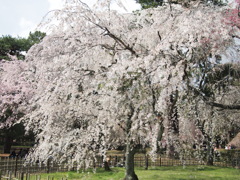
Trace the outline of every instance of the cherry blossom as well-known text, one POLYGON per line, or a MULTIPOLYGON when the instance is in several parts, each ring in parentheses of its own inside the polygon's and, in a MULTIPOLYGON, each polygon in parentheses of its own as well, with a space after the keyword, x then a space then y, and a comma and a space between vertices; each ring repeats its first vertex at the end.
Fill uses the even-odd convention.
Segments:
MULTIPOLYGON (((107 150, 122 146, 126 146, 126 179, 137 179, 134 169, 133 160, 134 155, 140 148, 151 147, 153 158, 163 139, 171 156, 171 150, 175 152, 180 151, 183 142, 196 141, 204 136, 192 119, 200 109, 194 110, 194 104, 189 102, 197 101, 193 89, 197 89, 199 84, 197 80, 201 73, 200 64, 205 63, 216 64, 217 57, 225 52, 230 47, 234 45, 232 33, 240 33, 238 28, 233 29, 229 24, 223 23, 225 8, 213 8, 203 5, 194 6, 190 8, 185 8, 179 5, 165 6, 152 9, 148 9, 129 14, 120 14, 115 11, 96 11, 91 9, 80 1, 70 1, 65 8, 56 12, 53 18, 58 20, 58 28, 52 27, 52 34, 44 38, 41 43, 31 48, 26 59, 29 66, 28 79, 31 83, 34 91, 34 96, 31 100, 32 111, 24 117, 26 128, 34 130, 37 135, 37 143, 33 153, 29 155, 29 160, 46 162, 49 158, 61 162, 66 161, 70 163, 78 162, 79 167, 88 167, 96 162, 96 156, 106 156, 107 150), (194 133, 188 131, 190 127, 195 127, 194 133)), ((199 105, 207 111, 197 116, 202 120, 212 117, 211 108, 207 107, 203 98, 199 94, 199 105)), ((216 116, 210 121, 216 121, 216 116)))

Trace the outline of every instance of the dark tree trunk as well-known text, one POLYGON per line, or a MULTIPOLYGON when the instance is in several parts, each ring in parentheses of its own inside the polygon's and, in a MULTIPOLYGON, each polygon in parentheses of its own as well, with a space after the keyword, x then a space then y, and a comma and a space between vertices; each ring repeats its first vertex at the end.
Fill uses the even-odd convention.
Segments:
POLYGON ((134 147, 132 150, 131 147, 130 143, 127 143, 126 148, 126 155, 125 153, 126 158, 125 167, 126 169, 125 176, 124 180, 138 180, 138 178, 136 174, 135 175, 134 166, 134 159, 135 151, 134 147))
POLYGON ((125 124, 126 122, 126 147, 125 158, 126 156, 125 165, 125 176, 124 180, 138 180, 138 178, 136 174, 135 175, 134 166, 134 158, 135 152, 136 152, 132 141, 130 137, 131 135, 132 119, 134 112, 134 107, 130 99, 131 104, 130 102, 129 109, 130 111, 127 118, 125 124))
POLYGON ((211 145, 209 140, 207 143, 207 165, 208 165, 212 166, 213 164, 213 158, 214 150, 211 145))
POLYGON ((3 152, 6 153, 10 153, 12 144, 13 144, 13 138, 11 137, 6 135, 5 139, 4 140, 4 147, 3 152))
POLYGON ((104 161, 104 167, 105 171, 111 171, 110 166, 109 168, 109 163, 106 161, 104 161))

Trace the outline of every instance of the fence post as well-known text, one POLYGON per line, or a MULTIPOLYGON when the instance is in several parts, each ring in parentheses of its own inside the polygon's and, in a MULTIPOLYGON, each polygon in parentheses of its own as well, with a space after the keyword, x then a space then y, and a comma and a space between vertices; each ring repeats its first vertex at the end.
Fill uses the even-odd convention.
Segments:
POLYGON ((12 173, 13 172, 9 171, 9 180, 12 180, 12 173))
POLYGON ((18 168, 18 157, 16 157, 15 166, 14 173, 15 178, 16 177, 18 168))
POLYGON ((115 166, 116 168, 118 161, 118 156, 115 156, 114 168, 115 166))
POLYGON ((20 180, 24 180, 24 172, 21 172, 20 179, 20 180))
POLYGON ((149 155, 145 154, 145 170, 148 170, 148 166, 149 164, 148 160, 148 156, 149 155))
POLYGON ((47 165, 47 173, 51 172, 50 171, 50 160, 48 158, 47 165))
POLYGON ((10 169, 9 168, 9 158, 7 158, 7 163, 6 170, 10 169))

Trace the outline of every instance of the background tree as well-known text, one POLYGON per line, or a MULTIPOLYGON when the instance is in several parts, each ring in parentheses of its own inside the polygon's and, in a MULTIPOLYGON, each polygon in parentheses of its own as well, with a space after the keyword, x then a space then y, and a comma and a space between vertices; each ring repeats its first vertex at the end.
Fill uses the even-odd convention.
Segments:
POLYGON ((4 136, 4 153, 9 153, 14 139, 19 139, 25 135, 24 128, 22 124, 14 124, 25 114, 25 110, 21 109, 26 105, 26 101, 31 97, 30 88, 26 83, 23 77, 21 77, 22 73, 27 63, 23 62, 19 62, 18 59, 25 59, 25 54, 29 49, 33 45, 40 42, 47 34, 36 30, 34 33, 30 33, 28 38, 14 38, 10 36, 3 36, 0 40, 0 59, 6 59, 1 61, 0 60, 1 68, 1 78, 0 76, 1 83, 0 94, 1 98, 0 105, 0 118, 1 122, 0 127, 1 131, 1 135, 4 136), (13 62, 7 62, 4 60, 10 60, 13 62))
POLYGON ((16 38, 9 35, 5 36, 2 36, 0 39, 0 59, 10 60, 10 57, 7 55, 15 56, 19 59, 24 59, 26 53, 32 45, 33 45, 40 42, 46 35, 46 33, 38 31, 29 34, 28 38, 24 38, 18 37, 16 38))
POLYGON ((136 0, 137 3, 141 4, 142 8, 145 9, 155 7, 160 6, 165 2, 162 0, 136 0))
POLYGON ((28 38, 26 40, 27 43, 26 48, 28 50, 35 44, 37 44, 41 42, 42 40, 46 35, 46 33, 44 32, 38 31, 34 31, 36 32, 31 33, 33 32, 30 32, 28 38))
POLYGON ((24 49, 25 39, 19 38, 14 38, 9 35, 10 36, 2 36, 0 40, 0 59, 9 59, 8 55, 6 54, 14 55, 18 57, 19 59, 23 59, 24 57, 25 56, 21 53, 24 51, 26 51, 25 47, 24 49))
POLYGON ((5 135, 4 153, 9 153, 13 140, 17 136, 22 136, 24 130, 23 125, 15 125, 20 118, 26 113, 27 109, 27 101, 32 97, 32 91, 23 74, 25 70, 26 66, 26 61, 16 60, 8 61, 0 60, 0 98, 1 96, 0 105, 0 127, 2 135, 5 135))
POLYGON ((182 6, 189 7, 191 3, 195 3, 198 2, 206 4, 211 4, 220 6, 227 5, 226 2, 225 2, 221 0, 197 0, 199 1, 193 0, 166 0, 168 1, 160 0, 136 0, 136 2, 140 4, 142 7, 142 9, 153 8, 158 6, 162 6, 164 4, 181 4, 182 6))
MULTIPOLYGON (((115 12, 100 12, 91 10, 87 5, 78 1, 69 1, 66 7, 62 10, 57 11, 54 17, 58 19, 62 30, 53 30, 54 33, 46 37, 39 45, 33 46, 29 52, 27 59, 30 71, 27 77, 34 90, 34 97, 31 101, 32 109, 24 118, 27 129, 33 129, 37 136, 37 143, 33 152, 29 157, 29 161, 41 161, 46 162, 51 155, 52 160, 61 161, 77 162, 79 167, 88 167, 95 162, 97 155, 105 156, 107 150, 121 146, 125 146, 126 163, 126 172, 125 179, 137 179, 134 169, 133 160, 135 150, 139 145, 143 147, 148 146, 152 149, 152 158, 160 144, 159 133, 164 125, 164 134, 162 138, 166 141, 168 150, 173 146, 175 152, 179 152, 183 145, 192 135, 187 125, 192 119, 187 115, 200 110, 189 108, 187 101, 194 100, 196 95, 190 92, 190 88, 197 76, 194 70, 204 60, 211 63, 210 54, 214 57, 234 44, 232 33, 238 33, 240 29, 233 29, 222 21, 224 9, 214 8, 202 5, 196 7, 192 7, 189 11, 182 7, 173 5, 172 9, 164 7, 153 9, 144 10, 136 14, 119 14, 115 12)), ((207 114, 202 113, 203 118, 212 117, 207 114)))

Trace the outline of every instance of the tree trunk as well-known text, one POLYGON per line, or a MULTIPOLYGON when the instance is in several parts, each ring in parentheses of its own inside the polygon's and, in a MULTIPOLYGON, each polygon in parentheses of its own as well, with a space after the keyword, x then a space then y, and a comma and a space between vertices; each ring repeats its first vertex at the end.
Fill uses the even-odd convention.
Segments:
POLYGON ((109 163, 106 161, 104 161, 104 167, 105 171, 111 171, 110 166, 109 168, 109 163))
POLYGON ((211 145, 209 140, 207 143, 207 165, 208 165, 212 166, 213 164, 213 158, 214 150, 211 145))
POLYGON ((126 158, 125 167, 126 169, 125 176, 124 180, 138 180, 138 178, 136 174, 135 175, 134 166, 134 160, 135 150, 134 148, 132 149, 131 150, 130 143, 127 143, 126 148, 126 155, 125 153, 126 158))
POLYGON ((4 147, 3 152, 6 153, 10 153, 12 144, 13 144, 13 138, 6 135, 5 139, 4 140, 4 147))

